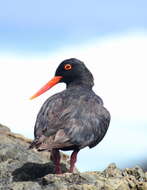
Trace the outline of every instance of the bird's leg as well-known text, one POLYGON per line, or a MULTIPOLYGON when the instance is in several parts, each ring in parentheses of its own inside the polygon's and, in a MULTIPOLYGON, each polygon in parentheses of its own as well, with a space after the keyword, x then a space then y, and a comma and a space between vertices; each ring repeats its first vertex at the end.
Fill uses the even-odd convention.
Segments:
POLYGON ((72 173, 73 173, 74 167, 75 169, 75 164, 77 160, 77 155, 79 151, 80 150, 74 150, 72 154, 71 153, 70 162, 70 167, 69 172, 72 173))
POLYGON ((55 166, 55 173, 57 174, 61 174, 62 173, 60 163, 60 157, 61 159, 60 153, 58 149, 52 149, 51 154, 51 160, 54 162, 55 166))

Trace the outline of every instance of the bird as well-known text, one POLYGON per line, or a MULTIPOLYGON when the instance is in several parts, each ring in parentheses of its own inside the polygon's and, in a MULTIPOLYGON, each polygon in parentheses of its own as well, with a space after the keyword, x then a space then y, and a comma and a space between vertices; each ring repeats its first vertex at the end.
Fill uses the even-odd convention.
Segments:
POLYGON ((34 130, 34 139, 29 148, 35 148, 39 151, 47 151, 51 152, 51 159, 54 163, 55 167, 55 174, 62 174, 60 162, 60 151, 67 151, 71 150, 73 151, 70 157, 70 163, 69 172, 73 173, 75 168, 75 164, 77 160, 77 155, 80 150, 86 147, 92 148, 96 146, 104 137, 109 127, 110 121, 111 116, 109 111, 105 107, 102 98, 97 95, 92 89, 94 85, 94 79, 92 74, 83 62, 78 59, 74 58, 70 58, 61 62, 58 67, 53 78, 29 99, 33 99, 42 94, 58 83, 66 83, 66 89, 50 97, 45 101, 40 110, 37 116, 35 125, 34 130))

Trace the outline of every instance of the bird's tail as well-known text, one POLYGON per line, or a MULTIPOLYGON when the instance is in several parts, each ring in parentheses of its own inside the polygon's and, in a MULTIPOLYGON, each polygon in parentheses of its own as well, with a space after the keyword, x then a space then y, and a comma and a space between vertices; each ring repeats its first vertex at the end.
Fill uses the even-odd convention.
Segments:
POLYGON ((37 148, 42 144, 46 137, 42 135, 41 137, 36 137, 32 142, 29 147, 29 149, 36 148, 37 148))
POLYGON ((70 145, 69 143, 65 143, 63 144, 58 142, 52 141, 46 141, 46 139, 43 139, 45 140, 39 138, 35 138, 34 141, 32 141, 31 145, 30 143, 29 149, 31 149, 35 148, 39 151, 51 151, 52 149, 56 149, 57 147, 57 149, 70 146, 70 145))
POLYGON ((38 143, 38 139, 36 139, 32 141, 29 147, 29 149, 37 148, 35 147, 41 143, 38 143))
POLYGON ((46 151, 44 150, 51 151, 53 149, 59 149, 64 147, 68 147, 74 145, 69 141, 69 137, 65 134, 63 130, 59 130, 55 135, 48 137, 47 137, 43 135, 39 136, 41 137, 36 137, 34 141, 30 144, 29 149, 35 148, 39 151, 46 151))

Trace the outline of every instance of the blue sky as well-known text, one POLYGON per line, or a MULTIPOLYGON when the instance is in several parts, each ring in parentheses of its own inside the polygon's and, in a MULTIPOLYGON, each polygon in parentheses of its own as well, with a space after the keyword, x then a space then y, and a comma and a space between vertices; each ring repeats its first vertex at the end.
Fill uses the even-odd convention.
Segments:
POLYGON ((147 13, 146 9, 147 5, 147 0, 129 0, 119 1, 113 0, 111 1, 107 0, 103 1, 95 0, 90 1, 88 0, 64 0, 60 1, 54 0, 55 1, 47 0, 30 0, 32 1, 27 0, 23 1, 15 0, 7 0, 5 1, 1 1, 0 12, 0 47, 1 51, 12 51, 22 53, 29 53, 29 54, 37 52, 38 53, 52 53, 54 50, 59 49, 63 46, 69 46, 74 45, 81 44, 96 38, 108 35, 112 35, 129 31, 141 30, 142 31, 147 28, 147 13))
POLYGON ((54 75, 54 72, 59 63, 64 59, 72 57, 76 57, 84 61, 93 74, 95 79, 94 91, 103 98, 106 107, 110 110, 112 117, 110 128, 104 140, 95 148, 90 150, 86 149, 80 151, 77 166, 81 171, 90 170, 103 170, 109 163, 114 162, 121 168, 132 166, 136 164, 140 165, 147 160, 146 154, 147 144, 147 127, 147 119, 146 115, 147 99, 147 90, 145 89, 147 78, 146 72, 147 58, 146 54, 147 46, 147 0, 104 1, 94 0, 64 0, 60 1, 40 0, 23 1, 13 0, 6 0, 1 2, 0 9, 0 84, 1 88, 0 109, 0 122, 10 127, 15 132, 20 133, 30 138, 33 138, 33 129, 37 113, 44 101, 51 95, 65 89, 64 85, 58 85, 42 96, 30 102, 28 98, 54 75))

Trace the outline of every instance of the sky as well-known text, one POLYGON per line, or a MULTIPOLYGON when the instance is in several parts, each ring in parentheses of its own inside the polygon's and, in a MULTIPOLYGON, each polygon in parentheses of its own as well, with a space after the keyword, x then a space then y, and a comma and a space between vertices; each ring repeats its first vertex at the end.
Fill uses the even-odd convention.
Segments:
POLYGON ((1 2, 0 11, 0 49, 3 51, 14 51, 25 54, 40 53, 46 54, 50 53, 65 46, 77 45, 85 43, 99 37, 103 37, 107 35, 114 35, 118 33, 122 33, 131 30, 144 30, 147 26, 147 12, 146 14, 147 0, 129 0, 119 1, 113 0, 111 1, 107 0, 103 1, 95 0, 90 1, 88 0, 64 0, 60 1, 54 0, 55 1, 47 0, 27 0, 23 1, 15 0, 6 0, 1 2))
POLYGON ((146 0, 136 1, 100 1, 92 0, 69 1, 65 0, 61 1, 33 1, 5 1, 1 2, 0 13, 0 84, 1 88, 0 101, 0 123, 4 124, 10 127, 12 131, 22 134, 33 139, 33 128, 37 114, 42 104, 47 98, 55 93, 59 92, 65 88, 65 84, 59 84, 43 95, 34 100, 30 101, 29 98, 35 92, 52 77, 59 63, 63 60, 71 57, 75 57, 82 60, 94 75, 95 81, 94 91, 104 100, 104 105, 109 109, 112 119, 107 135, 99 145, 92 149, 85 148, 79 154, 77 166, 81 171, 90 170, 103 170, 109 163, 114 162, 120 167, 130 167, 134 165, 141 165, 146 161, 147 157, 145 151, 147 147, 147 120, 146 115, 147 99, 147 91, 145 87, 147 79, 146 70, 147 58, 146 54, 147 44, 147 13, 145 9, 147 5, 146 0))

